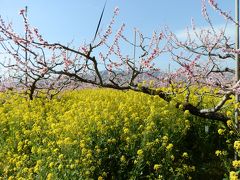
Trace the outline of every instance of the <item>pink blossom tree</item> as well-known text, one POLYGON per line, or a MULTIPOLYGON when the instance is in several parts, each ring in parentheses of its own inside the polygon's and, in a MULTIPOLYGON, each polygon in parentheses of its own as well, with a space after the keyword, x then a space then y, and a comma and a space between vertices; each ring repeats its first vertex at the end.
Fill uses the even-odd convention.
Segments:
MULTIPOLYGON (((234 48, 230 38, 226 34, 225 29, 216 30, 211 21, 207 11, 205 0, 203 0, 202 12, 204 17, 209 24, 209 28, 198 30, 193 21, 191 29, 187 30, 187 39, 183 41, 178 38, 172 31, 167 28, 160 32, 154 32, 150 38, 143 35, 139 30, 135 30, 137 42, 131 42, 124 34, 125 24, 122 24, 115 34, 113 28, 115 20, 119 12, 119 8, 115 8, 113 16, 107 28, 103 33, 97 30, 93 41, 88 44, 85 44, 75 47, 70 43, 66 45, 54 42, 50 42, 43 37, 37 28, 30 26, 26 14, 26 10, 19 11, 23 19, 25 30, 25 35, 21 35, 13 30, 11 23, 5 23, 2 18, 0 22, 0 43, 3 49, 10 57, 11 61, 1 62, 2 66, 6 67, 11 77, 27 91, 31 100, 37 93, 47 92, 52 96, 65 88, 75 88, 83 84, 89 84, 93 86, 123 90, 130 90, 139 91, 151 95, 156 95, 168 102, 174 102, 178 108, 184 111, 188 111, 192 114, 197 116, 219 121, 226 123, 229 117, 221 110, 225 108, 226 102, 233 98, 234 93, 239 91, 239 82, 235 83, 232 77, 234 70, 229 67, 222 67, 222 61, 233 59, 237 50, 234 48), (164 73, 158 67, 158 61, 162 54, 167 54, 171 55, 172 60, 177 63, 179 68, 174 72, 164 73), (204 97, 211 95, 215 99, 219 99, 219 102, 214 101, 207 106, 202 106, 204 97), (190 91, 193 86, 203 87, 207 87, 212 90, 203 93, 199 91, 190 91), (123 52, 123 45, 135 50, 132 56, 123 52), (198 97, 195 103, 192 101, 191 96, 198 97), (180 95, 186 96, 183 100, 176 98, 180 95), (181 92, 177 89, 184 88, 181 92), (165 90, 168 86, 171 90, 165 90)), ((208 3, 217 11, 231 22, 236 23, 228 14, 221 10, 215 2, 209 0, 208 3)))

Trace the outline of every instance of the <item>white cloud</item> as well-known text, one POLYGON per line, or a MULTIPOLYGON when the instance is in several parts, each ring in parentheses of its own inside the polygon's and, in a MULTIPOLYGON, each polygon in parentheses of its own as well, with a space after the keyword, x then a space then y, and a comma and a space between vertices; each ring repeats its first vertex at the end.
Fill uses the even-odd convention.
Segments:
MULTIPOLYGON (((227 26, 224 24, 220 24, 216 25, 213 25, 214 29, 216 32, 217 33, 221 33, 219 32, 225 29, 225 34, 226 36, 232 38, 230 39, 234 39, 235 32, 235 28, 234 25, 227 25, 227 26)), ((188 36, 187 32, 187 28, 175 32, 176 36, 180 39, 178 40, 186 40, 188 36)), ((202 30, 210 30, 211 32, 211 27, 209 26, 204 26, 200 27, 196 27, 195 31, 199 34, 201 31, 202 30)), ((189 33, 192 38, 196 37, 195 36, 195 34, 193 30, 191 29, 193 28, 189 28, 189 33)))

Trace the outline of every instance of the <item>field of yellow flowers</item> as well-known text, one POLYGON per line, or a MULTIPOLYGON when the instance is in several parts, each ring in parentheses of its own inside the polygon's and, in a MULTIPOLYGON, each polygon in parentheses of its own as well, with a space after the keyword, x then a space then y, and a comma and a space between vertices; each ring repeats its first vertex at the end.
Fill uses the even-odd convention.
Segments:
MULTIPOLYGON (((151 96, 136 92, 126 91, 128 92, 105 89, 89 89, 87 90, 69 91, 63 92, 60 96, 50 100, 42 98, 37 98, 32 101, 26 99, 17 94, 9 92, 0 94, 0 179, 93 179, 161 179, 167 179, 172 178, 183 179, 190 178, 196 171, 196 165, 193 156, 198 157, 195 153, 187 150, 187 146, 195 139, 188 140, 196 135, 195 130, 192 134, 191 125, 192 118, 187 112, 183 113, 174 107, 174 104, 165 102, 156 96, 151 96)), ((194 146, 203 147, 200 138, 197 138, 194 146)), ((212 146, 211 141, 207 142, 206 138, 210 135, 208 133, 204 138, 204 143, 208 143, 212 146)), ((205 149, 212 149, 204 147, 199 157, 203 157, 203 153, 205 149)))

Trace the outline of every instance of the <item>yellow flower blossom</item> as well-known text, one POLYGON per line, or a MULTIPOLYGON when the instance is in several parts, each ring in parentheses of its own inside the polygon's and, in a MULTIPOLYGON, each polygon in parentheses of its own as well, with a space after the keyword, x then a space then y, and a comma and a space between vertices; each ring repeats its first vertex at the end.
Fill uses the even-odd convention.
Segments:
POLYGON ((54 178, 53 174, 51 173, 50 172, 47 176, 47 180, 53 180, 54 178))
POLYGON ((58 169, 60 172, 63 168, 63 165, 61 164, 59 164, 58 169))
POLYGON ((143 151, 144 150, 140 149, 137 151, 137 155, 142 156, 143 155, 143 151))
POLYGON ((153 169, 156 171, 160 169, 161 167, 161 165, 157 164, 155 164, 153 169))
POLYGON ((230 120, 227 121, 227 126, 230 127, 232 126, 232 121, 230 120))
POLYGON ((167 136, 163 136, 162 139, 165 143, 166 142, 168 141, 168 137, 167 136))
POLYGON ((171 143, 169 144, 168 144, 166 148, 167 150, 171 150, 173 148, 173 144, 171 143))
POLYGON ((191 114, 190 113, 189 110, 185 110, 184 112, 184 116, 187 117, 191 114))
MULTIPOLYGON (((179 151, 171 151, 174 147, 178 135, 186 135, 187 129, 191 125, 190 121, 185 117, 190 115, 189 111, 182 112, 175 108, 176 104, 174 97, 169 105, 157 95, 153 97, 145 94, 131 91, 124 92, 106 89, 88 90, 76 91, 65 91, 56 96, 51 101, 40 97, 31 101, 19 97, 14 99, 10 96, 6 98, 7 103, 0 104, 0 113, 1 117, 0 126, 2 134, 0 138, 2 145, 0 151, 0 168, 4 177, 12 176, 13 179, 32 179, 36 178, 43 179, 57 179, 63 177, 67 179, 76 179, 76 176, 86 179, 96 178, 100 180, 103 179, 114 178, 110 168, 105 160, 119 163, 119 172, 128 173, 127 165, 134 163, 134 168, 142 167, 144 164, 152 168, 154 175, 148 178, 155 177, 161 179, 165 178, 161 171, 180 174, 187 178, 189 173, 195 170, 192 166, 186 162, 190 155, 185 152, 179 156, 179 151), (161 166, 162 161, 169 164, 169 167, 161 166), (171 130, 176 131, 172 135, 171 130)), ((175 92, 176 88, 163 87, 158 89, 158 91, 175 92)), ((240 145, 236 141, 234 145, 235 150, 240 149, 240 145)), ((238 168, 239 164, 238 161, 233 161, 233 167, 238 168)), ((224 155, 228 152, 219 150, 218 155, 224 155)), ((184 88, 177 89, 181 92, 184 88)), ((2 96, 0 92, 0 102, 2 96)), ((232 142, 231 138, 228 144, 232 142)))
POLYGON ((100 177, 99 175, 98 180, 104 180, 104 179, 101 175, 100 177))
POLYGON ((238 175, 235 171, 231 171, 230 174, 229 178, 231 179, 229 180, 238 180, 238 175))
POLYGON ((178 108, 181 110, 183 109, 183 105, 181 103, 178 108))
POLYGON ((121 162, 124 163, 126 162, 126 159, 124 155, 122 155, 120 159, 121 162))
POLYGON ((124 134, 125 134, 129 133, 129 129, 128 128, 124 128, 123 130, 124 134))
POLYGON ((90 171, 86 171, 85 174, 86 176, 87 174, 87 176, 91 174, 91 172, 90 171))
POLYGON ((232 112, 231 111, 227 111, 226 115, 229 117, 233 116, 232 115, 232 112))
POLYGON ((240 168, 240 160, 234 160, 232 163, 233 167, 236 168, 240 168))
POLYGON ((224 129, 218 129, 218 133, 219 135, 223 135, 225 131, 224 129))
POLYGON ((62 155, 61 153, 59 156, 59 159, 63 159, 64 157, 63 153, 62 155))
POLYGON ((53 168, 54 164, 54 162, 50 162, 52 163, 49 163, 49 168, 53 168))
POLYGON ((186 153, 185 151, 182 155, 182 157, 187 159, 188 158, 189 158, 187 151, 186 153))
POLYGON ((235 150, 240 151, 240 141, 236 141, 235 140, 234 145, 235 150))

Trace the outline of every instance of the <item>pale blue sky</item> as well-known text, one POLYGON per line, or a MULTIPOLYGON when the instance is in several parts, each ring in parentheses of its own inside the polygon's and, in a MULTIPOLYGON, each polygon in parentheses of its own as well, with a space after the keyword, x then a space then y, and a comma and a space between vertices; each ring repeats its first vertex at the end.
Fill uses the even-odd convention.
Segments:
MULTIPOLYGON (((50 40, 50 42, 57 41, 64 43, 68 42, 72 40, 77 43, 87 42, 91 41, 94 35, 96 28, 105 0, 69 0, 67 1, 61 0, 0 0, 0 14, 2 18, 8 21, 12 21, 16 29, 20 29, 22 26, 22 21, 19 15, 19 10, 28 5, 28 14, 31 24, 37 27, 44 37, 50 40)), ((126 30, 124 34, 130 38, 133 38, 133 30, 135 27, 142 31, 146 36, 150 36, 154 30, 160 30, 166 25, 170 27, 170 29, 177 33, 181 33, 185 28, 191 24, 191 18, 194 18, 197 25, 202 27, 207 25, 201 15, 201 0, 108 0, 101 28, 105 28, 108 24, 111 18, 113 11, 116 6, 120 8, 120 13, 116 21, 118 25, 125 23, 126 25, 126 30)), ((218 0, 220 6, 228 11, 234 11, 234 0, 218 0)), ((215 25, 221 25, 225 23, 224 19, 210 9, 210 14, 211 14, 215 25)))

